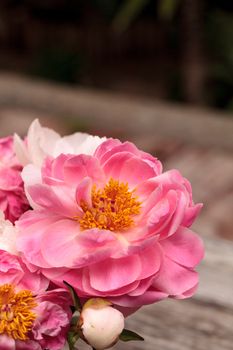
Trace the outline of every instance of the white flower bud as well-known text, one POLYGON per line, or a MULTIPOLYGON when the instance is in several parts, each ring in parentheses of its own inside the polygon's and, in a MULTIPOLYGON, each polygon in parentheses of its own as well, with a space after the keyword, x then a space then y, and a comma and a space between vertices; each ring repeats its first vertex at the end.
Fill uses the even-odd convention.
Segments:
POLYGON ((87 301, 83 308, 80 319, 80 327, 82 331, 84 337, 88 344, 97 350, 101 350, 106 349, 112 346, 117 342, 120 335, 124 327, 124 317, 122 313, 116 309, 112 307, 110 302, 100 298, 94 298, 87 301))

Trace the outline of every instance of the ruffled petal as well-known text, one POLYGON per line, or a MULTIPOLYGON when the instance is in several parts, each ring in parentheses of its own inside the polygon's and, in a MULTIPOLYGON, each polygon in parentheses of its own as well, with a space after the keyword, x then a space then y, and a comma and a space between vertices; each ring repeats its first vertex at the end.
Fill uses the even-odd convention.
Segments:
POLYGON ((139 158, 133 157, 132 157, 126 161, 122 166, 119 178, 121 181, 129 183, 130 187, 134 187, 143 181, 155 176, 156 174, 153 168, 143 160, 139 158))
POLYGON ((114 235, 110 231, 94 229, 92 230, 80 231, 78 223, 72 220, 60 220, 50 225, 44 233, 41 242, 41 247, 42 255, 50 266, 55 267, 61 267, 78 268, 104 259, 114 253, 117 248, 117 241, 114 235))
POLYGON ((27 187, 27 190, 34 203, 42 209, 50 210, 52 213, 61 215, 61 217, 73 217, 78 214, 82 214, 80 208, 78 207, 71 190, 64 187, 51 187, 48 185, 37 184, 32 186, 27 187))
POLYGON ((120 288, 118 288, 114 290, 101 291, 93 288, 91 284, 90 277, 89 269, 88 268, 84 270, 82 282, 83 289, 84 293, 85 293, 93 297, 93 296, 106 297, 113 296, 117 296, 124 295, 136 289, 140 283, 139 281, 135 281, 128 284, 120 288))
POLYGON ((151 304, 162 300, 168 297, 168 294, 164 292, 159 291, 152 288, 150 288, 143 294, 139 296, 135 296, 123 295, 122 296, 113 298, 113 297, 108 299, 117 305, 128 308, 139 308, 142 306, 151 304))
POLYGON ((116 180, 120 178, 120 176, 122 168, 127 160, 131 159, 132 155, 130 153, 126 152, 120 152, 122 153, 117 153, 112 156, 111 158, 106 161, 103 167, 105 173, 108 179, 112 177, 112 178, 116 179, 116 180))
POLYGON ((50 267, 42 255, 41 250, 41 241, 44 234, 48 227, 60 218, 52 213, 48 216, 46 211, 32 211, 30 210, 21 216, 20 220, 16 222, 16 226, 18 229, 18 236, 16 239, 16 244, 18 251, 23 253, 27 261, 32 264, 41 267, 50 267))
POLYGON ((90 283, 93 288, 100 291, 109 291, 117 289, 129 284, 137 280, 140 275, 141 271, 141 265, 139 257, 137 255, 133 255, 119 259, 109 259, 93 265, 89 266, 90 279, 90 283))
POLYGON ((63 171, 64 171, 64 178, 67 183, 72 184, 76 187, 82 179, 86 177, 91 177, 95 183, 101 183, 104 181, 105 177, 103 171, 100 166, 99 161, 95 158, 90 156, 84 155, 77 155, 79 156, 74 156, 66 161, 63 171))
MULTIPOLYGON (((110 138, 104 142, 99 145, 96 150, 94 154, 94 158, 95 157, 100 160, 101 166, 105 160, 102 158, 106 156, 108 152, 112 152, 110 151, 115 147, 122 144, 121 143, 118 139, 114 139, 110 138)), ((110 153, 109 153, 110 155, 112 154, 110 153)))
POLYGON ((175 234, 171 236, 167 239, 160 241, 164 254, 177 263, 190 268, 194 268, 203 258, 204 254, 204 248, 203 243, 200 237, 193 232, 187 228, 181 227, 175 234))
POLYGON ((84 201, 90 208, 92 205, 91 195, 92 187, 93 183, 91 178, 87 177, 85 177, 76 188, 76 200, 79 206, 81 206, 81 202, 84 201))
POLYGON ((139 258, 140 256, 141 268, 141 273, 139 277, 139 279, 144 279, 153 275, 154 275, 159 272, 161 264, 161 249, 159 244, 157 243, 156 243, 151 246, 150 246, 138 253, 139 258))
POLYGON ((159 274, 153 283, 153 287, 157 290, 161 291, 170 295, 171 296, 175 297, 183 295, 187 291, 196 286, 198 282, 198 273, 192 270, 182 266, 173 261, 169 257, 164 256, 162 265, 159 274))

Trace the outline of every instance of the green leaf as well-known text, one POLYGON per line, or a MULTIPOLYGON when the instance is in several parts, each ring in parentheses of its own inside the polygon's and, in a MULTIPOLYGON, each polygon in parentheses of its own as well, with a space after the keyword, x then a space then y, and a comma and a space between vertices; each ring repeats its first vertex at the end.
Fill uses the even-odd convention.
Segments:
POLYGON ((79 298, 75 290, 74 289, 68 282, 64 281, 63 282, 67 287, 68 288, 72 298, 73 302, 74 305, 76 310, 80 312, 81 312, 82 308, 82 306, 79 298))
POLYGON ((119 339, 125 342, 132 341, 144 341, 144 338, 139 335, 136 333, 127 329, 123 329, 122 333, 120 334, 119 339))
POLYGON ((79 321, 79 316, 75 314, 72 316, 72 317, 70 325, 72 326, 70 327, 76 327, 76 329, 79 321))
POLYGON ((71 331, 69 332, 68 333, 67 340, 69 345, 69 349, 71 350, 75 350, 75 344, 79 338, 79 334, 75 332, 71 331))

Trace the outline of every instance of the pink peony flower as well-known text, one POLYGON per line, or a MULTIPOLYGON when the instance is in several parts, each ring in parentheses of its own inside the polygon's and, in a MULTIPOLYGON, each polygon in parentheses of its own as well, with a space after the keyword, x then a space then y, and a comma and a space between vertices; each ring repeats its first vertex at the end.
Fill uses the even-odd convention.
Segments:
POLYGON ((94 136, 83 133, 78 132, 68 136, 61 137, 58 133, 51 129, 41 126, 37 119, 32 122, 29 128, 28 133, 26 138, 26 142, 20 138, 16 133, 14 139, 14 146, 17 157, 21 164, 25 165, 32 163, 36 165, 41 166, 46 156, 50 156, 55 157, 62 153, 77 154, 83 153, 88 154, 93 154, 95 150, 106 138, 101 138, 97 136, 94 136))
POLYGON ((48 285, 48 281, 38 272, 31 273, 20 259, 20 258, 2 250, 0 252, 0 349, 17 350, 42 350, 46 349, 55 350, 61 350, 65 344, 71 316, 69 308, 70 300, 69 296, 64 289, 58 289, 46 292, 48 285))
POLYGON ((0 209, 5 213, 5 218, 13 222, 19 218, 21 214, 27 210, 29 206, 27 199, 24 192, 23 183, 21 175, 22 166, 18 162, 15 155, 13 148, 13 137, 8 137, 6 138, 0 139, 0 209))
POLYGON ((27 166, 22 173, 33 210, 25 213, 16 224, 19 230, 17 246, 28 263, 39 267, 44 275, 61 287, 64 279, 73 286, 81 297, 106 297, 119 307, 128 308, 136 308, 168 297, 181 298, 191 297, 198 285, 198 274, 193 270, 203 257, 203 245, 199 237, 189 229, 201 209, 201 204, 194 205, 190 183, 175 169, 162 174, 161 162, 150 155, 137 149, 132 143, 122 143, 117 140, 109 139, 101 144, 92 155, 61 155, 56 158, 47 158, 41 170, 32 165, 27 166))

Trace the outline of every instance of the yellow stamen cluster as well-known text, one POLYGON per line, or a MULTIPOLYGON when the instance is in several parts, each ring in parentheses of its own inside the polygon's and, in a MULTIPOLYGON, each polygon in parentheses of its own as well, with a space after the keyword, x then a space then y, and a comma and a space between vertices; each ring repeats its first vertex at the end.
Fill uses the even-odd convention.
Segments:
POLYGON ((133 191, 130 191, 127 183, 122 183, 111 178, 104 188, 99 189, 94 185, 92 189, 92 193, 91 197, 92 201, 92 206, 89 206, 86 202, 82 202, 81 206, 84 213, 82 217, 76 217, 82 230, 94 228, 104 229, 114 231, 123 231, 134 225, 134 216, 140 213, 141 203, 137 199, 133 191))
POLYGON ((23 340, 23 341, 28 339, 28 332, 31 330, 36 317, 32 310, 37 306, 35 299, 31 291, 27 290, 22 290, 18 292, 15 292, 14 287, 8 283, 4 285, 0 286, 0 334, 5 334, 12 338, 16 340, 23 340))

